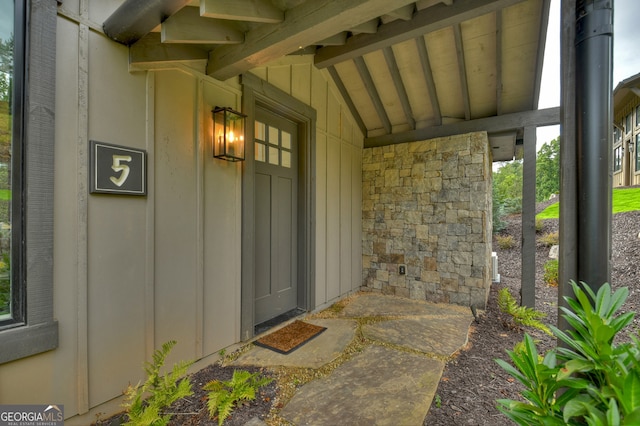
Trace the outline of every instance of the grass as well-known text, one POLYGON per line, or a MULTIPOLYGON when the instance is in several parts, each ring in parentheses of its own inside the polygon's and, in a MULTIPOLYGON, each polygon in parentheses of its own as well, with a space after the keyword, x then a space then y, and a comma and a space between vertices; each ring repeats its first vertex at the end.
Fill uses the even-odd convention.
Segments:
POLYGON ((5 201, 11 200, 11 190, 5 189, 0 189, 0 200, 7 200, 5 201))
MULTIPOLYGON (((640 188, 621 188, 617 189, 613 189, 613 205, 612 211, 614 214, 623 212, 640 210, 640 188)), ((546 208, 535 217, 538 219, 555 219, 559 218, 559 203, 554 203, 546 208)))

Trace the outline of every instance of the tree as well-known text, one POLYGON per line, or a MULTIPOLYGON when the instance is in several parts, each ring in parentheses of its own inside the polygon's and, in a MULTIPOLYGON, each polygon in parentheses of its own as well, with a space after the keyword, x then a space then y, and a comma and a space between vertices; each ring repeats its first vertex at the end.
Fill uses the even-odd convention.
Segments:
POLYGON ((543 145, 537 155, 536 164, 536 202, 546 201, 551 195, 559 193, 559 176, 560 172, 559 165, 559 155, 560 137, 559 137, 543 145))
POLYGON ((521 160, 517 160, 511 162, 505 163, 495 172, 493 173, 494 203, 498 203, 503 206, 506 214, 520 213, 522 204, 522 194, 523 178, 522 169, 523 165, 521 160))
POLYGON ((0 101, 4 101, 8 102, 10 99, 10 84, 13 73, 13 56, 14 38, 12 33, 9 39, 5 40, 0 39, 0 101))

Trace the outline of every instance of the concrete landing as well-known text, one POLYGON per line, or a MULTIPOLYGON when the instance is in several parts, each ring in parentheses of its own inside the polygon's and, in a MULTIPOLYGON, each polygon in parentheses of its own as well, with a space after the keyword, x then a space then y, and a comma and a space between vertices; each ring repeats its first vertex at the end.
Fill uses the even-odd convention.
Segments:
POLYGON ((469 326, 473 318, 469 309, 457 306, 430 303, 371 293, 360 293, 345 301, 343 310, 332 309, 320 314, 307 316, 304 320, 328 328, 323 333, 290 354, 283 355, 268 349, 254 346, 235 361, 234 365, 278 366, 318 368, 336 359, 359 333, 367 339, 365 348, 331 372, 328 376, 308 383, 300 388, 280 412, 280 416, 295 425, 422 425, 438 385, 444 366, 444 360, 466 344, 469 326))

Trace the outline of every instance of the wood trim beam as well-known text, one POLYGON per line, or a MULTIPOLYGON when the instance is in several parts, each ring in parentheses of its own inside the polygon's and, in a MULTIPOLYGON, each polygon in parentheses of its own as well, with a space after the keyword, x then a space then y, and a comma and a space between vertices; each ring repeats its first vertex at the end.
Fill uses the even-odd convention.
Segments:
POLYGON ((161 39, 162 43, 179 43, 202 44, 238 44, 244 42, 244 33, 235 28, 230 21, 206 18, 201 17, 198 9, 194 7, 185 7, 167 19, 161 26, 161 39))
POLYGON ((224 80, 291 53, 303 46, 313 45, 318 41, 378 17, 383 13, 397 9, 411 2, 410 0, 316 0, 305 2, 287 11, 284 22, 272 25, 261 25, 245 34, 245 43, 235 46, 221 46, 210 53, 207 74, 219 80, 224 80))
POLYGON ((521 305, 526 307, 535 308, 535 286, 536 282, 535 277, 536 255, 535 207, 536 197, 536 130, 535 126, 527 126, 524 130, 524 150, 523 173, 522 200, 521 259, 521 287, 520 291, 521 301, 521 305))
POLYGON ((335 67, 331 66, 327 68, 327 69, 334 82, 338 90, 342 96, 349 109, 355 120, 361 132, 365 135, 367 134, 367 130, 365 125, 346 88, 344 84, 335 67))
POLYGON ((496 113, 498 116, 502 115, 503 74, 503 19, 502 11, 498 10, 496 13, 496 113))
POLYGON ((271 2, 264 0, 200 0, 200 15, 204 17, 230 20, 266 23, 279 23, 284 21, 284 12, 271 4, 271 2))
POLYGON ((344 46, 332 46, 319 49, 314 59, 316 67, 323 68, 381 49, 386 46, 396 44, 452 25, 520 3, 525 0, 457 0, 450 6, 439 4, 416 13, 411 21, 402 21, 398 20, 379 26, 377 34, 361 34, 351 37, 344 46))
POLYGON ((538 110, 534 110, 508 114, 442 125, 429 127, 395 134, 389 134, 381 136, 365 138, 364 144, 365 148, 403 143, 426 140, 436 138, 481 131, 485 131, 489 133, 499 132, 507 130, 519 129, 530 126, 534 126, 538 127, 543 126, 555 125, 560 123, 560 107, 538 110))
POLYGON ((471 116, 468 83, 466 72, 466 67, 463 44, 461 32, 460 24, 453 25, 454 35, 458 65, 458 69, 461 87, 464 108, 465 120, 470 120, 471 116))
POLYGON ((129 48, 129 65, 133 68, 143 68, 146 66, 161 63, 165 64, 168 62, 189 62, 196 61, 201 62, 204 68, 208 57, 208 53, 202 46, 186 44, 165 44, 161 43, 161 37, 160 33, 149 33, 129 48))
POLYGON ((416 45, 420 59, 428 90, 434 116, 436 126, 440 126, 442 123, 442 117, 435 83, 430 63, 428 51, 424 37, 421 36, 415 39, 416 45))
POLYGON ((376 34, 379 24, 379 18, 376 18, 351 28, 351 32, 355 34, 365 33, 370 34, 376 34))
POLYGON ((383 54, 391 75, 393 82, 407 121, 411 129, 415 129, 416 127, 415 119, 413 117, 413 112, 408 97, 393 51, 391 47, 387 47, 383 49, 383 54))
POLYGON ((413 15, 415 8, 413 3, 404 6, 391 12, 387 13, 388 16, 398 19, 406 21, 411 19, 413 15))
POLYGON ((348 32, 344 31, 322 40, 317 42, 316 44, 324 46, 333 45, 342 45, 346 43, 348 32))
POLYGON ((354 62, 361 78, 372 102, 384 129, 386 133, 391 133, 392 129, 391 124, 381 99, 377 91, 370 73, 362 56, 354 59, 354 62))

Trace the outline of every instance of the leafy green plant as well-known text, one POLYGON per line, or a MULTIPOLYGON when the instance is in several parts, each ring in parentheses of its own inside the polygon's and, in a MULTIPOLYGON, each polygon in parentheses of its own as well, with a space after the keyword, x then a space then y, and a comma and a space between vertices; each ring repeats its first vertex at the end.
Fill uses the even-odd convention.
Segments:
POLYGON ((557 259, 550 259, 544 264, 544 268, 543 279, 548 285, 558 287, 558 273, 559 263, 557 259))
POLYGON ((525 386, 526 390, 521 393, 526 402, 503 399, 497 401, 499 410, 519 425, 635 425, 640 424, 640 340, 633 335, 630 342, 617 345, 613 343, 617 334, 633 320, 634 313, 616 314, 628 296, 628 289, 622 288, 613 293, 609 284, 603 284, 596 294, 584 283, 580 286, 572 281, 575 298, 564 297, 570 308, 562 307, 563 315, 573 330, 564 332, 552 326, 553 334, 567 345, 548 351, 541 362, 531 336, 525 335, 525 351, 507 351, 514 366, 502 360, 495 360, 506 371, 525 386))
POLYGON ((209 391, 208 398, 208 404, 209 413, 212 418, 218 415, 218 424, 222 425, 224 421, 232 412, 239 401, 250 401, 255 399, 256 393, 259 388, 270 383, 273 379, 263 377, 258 373, 252 373, 242 370, 235 370, 230 381, 224 381, 214 380, 206 384, 202 389, 209 391))
POLYGON ((504 236, 498 235, 497 237, 496 235, 496 240, 499 247, 499 248, 504 250, 513 248, 515 245, 515 241, 513 237, 514 236, 508 235, 504 236))
POLYGON ((225 381, 214 380, 206 384, 202 389, 209 391, 207 403, 210 415, 213 419, 217 413, 218 419, 218 424, 222 425, 224 421, 231 413, 236 405, 240 401, 249 401, 254 400, 257 390, 261 387, 270 383, 272 379, 262 376, 258 373, 253 373, 243 370, 235 370, 231 380, 225 381))
POLYGON ((192 362, 181 362, 173 365, 172 371, 164 375, 160 372, 171 349, 175 346, 176 342, 172 340, 163 344, 162 348, 153 352, 153 363, 145 362, 146 381, 141 385, 129 386, 125 393, 126 398, 124 406, 127 410, 129 421, 124 425, 139 426, 159 426, 168 424, 171 414, 163 414, 162 410, 166 408, 179 399, 193 394, 189 378, 179 379, 185 375, 192 362), (145 401, 143 397, 149 393, 149 397, 145 401))
POLYGON ((544 313, 528 307, 523 306, 519 306, 507 287, 503 287, 499 292, 498 297, 498 305, 501 311, 509 315, 513 318, 513 322, 518 325, 536 328, 550 335, 551 335, 551 329, 539 320, 547 317, 544 313))
POLYGON ((549 247, 554 245, 558 245, 559 243, 559 233, 557 232, 554 232, 550 233, 545 233, 544 235, 540 236, 539 241, 544 245, 549 247))
POLYGON ((435 404, 436 408, 441 408, 442 404, 441 398, 439 394, 435 394, 434 399, 435 404))

